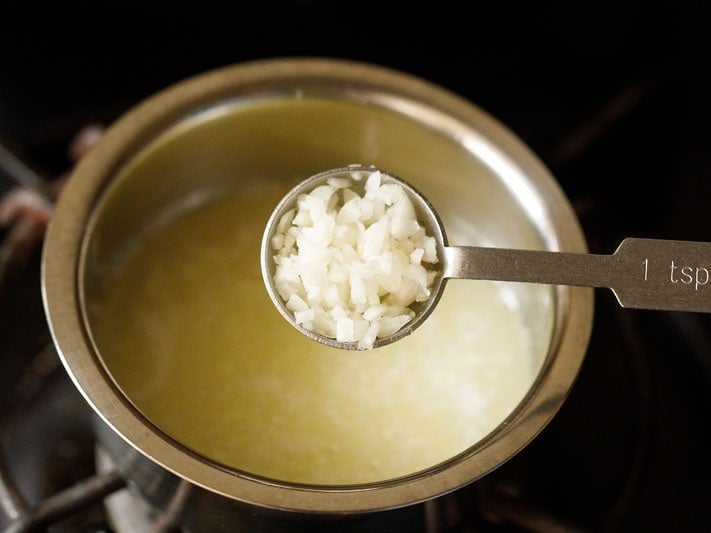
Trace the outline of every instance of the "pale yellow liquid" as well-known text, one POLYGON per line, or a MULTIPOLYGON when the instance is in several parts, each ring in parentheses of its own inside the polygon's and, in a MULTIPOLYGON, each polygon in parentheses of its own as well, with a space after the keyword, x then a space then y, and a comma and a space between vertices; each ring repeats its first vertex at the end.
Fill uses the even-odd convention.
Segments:
POLYGON ((264 185, 251 192, 217 199, 180 215, 146 236, 119 268, 91 317, 92 333, 106 365, 127 396, 151 421, 180 443, 213 460, 236 469, 284 481, 321 484, 348 484, 377 481, 409 474, 437 464, 470 447, 501 423, 526 393, 536 373, 527 334, 517 310, 507 304, 497 285, 487 282, 450 282, 438 307, 425 324, 411 336, 387 347, 361 353, 330 349, 302 336, 278 314, 265 291, 259 267, 259 245, 266 219, 283 191, 264 185))

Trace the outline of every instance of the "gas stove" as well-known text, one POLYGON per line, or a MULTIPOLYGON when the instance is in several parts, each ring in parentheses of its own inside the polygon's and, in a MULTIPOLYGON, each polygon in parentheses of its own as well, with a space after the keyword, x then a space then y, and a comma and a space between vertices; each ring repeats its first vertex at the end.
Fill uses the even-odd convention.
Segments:
MULTIPOLYGON (((77 48, 78 43, 97 42, 98 28, 81 29, 61 41, 59 34, 47 34, 9 59, 0 86, 0 141, 44 177, 44 193, 72 164, 65 152, 76 132, 89 122, 109 123, 137 101, 185 76, 227 63, 283 55, 339 56, 368 61, 410 72, 453 90, 497 117, 523 139, 551 169, 575 207, 593 253, 611 253, 625 236, 711 241, 711 222, 707 208, 711 185, 708 79, 702 68, 710 48, 701 15, 683 7, 673 16, 646 12, 647 25, 639 24, 636 11, 612 3, 584 21, 558 13, 539 11, 512 23, 504 40, 494 28, 480 28, 478 35, 463 35, 444 27, 433 29, 426 40, 404 29, 391 31, 392 44, 362 39, 324 43, 309 33, 318 17, 337 18, 323 2, 296 2, 286 10, 303 24, 266 43, 228 34, 226 21, 216 21, 208 28, 186 18, 161 33, 146 19, 123 49, 77 48), (656 39, 663 24, 667 39, 656 39), (49 78, 53 99, 46 99, 49 78), (550 31, 538 33, 539 23, 550 31)), ((421 531, 701 531, 709 500, 706 482, 711 475, 711 432, 704 422, 711 410, 711 317, 702 314, 622 310, 608 291, 597 291, 593 337, 579 378, 561 411, 539 436, 509 462, 477 482, 422 506, 421 531)), ((17 230, 18 218, 3 227, 0 259, 0 528, 15 531, 181 530, 169 509, 157 514, 132 498, 94 440, 94 414, 66 375, 52 347, 42 309, 39 276, 41 224, 37 233, 17 230), (135 515, 125 526, 116 516, 135 515)), ((16 184, 17 173, 0 171, 0 192, 6 195, 16 184)), ((25 42, 19 27, 4 37, 25 42)))

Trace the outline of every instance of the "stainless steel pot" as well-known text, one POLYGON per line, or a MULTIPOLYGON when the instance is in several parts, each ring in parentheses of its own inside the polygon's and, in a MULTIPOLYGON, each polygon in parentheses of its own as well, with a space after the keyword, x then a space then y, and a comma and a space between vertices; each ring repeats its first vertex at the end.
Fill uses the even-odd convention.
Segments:
POLYGON ((344 61, 316 59, 282 59, 242 64, 200 75, 157 94, 123 116, 75 170, 60 199, 47 234, 43 265, 43 292, 50 328, 65 366, 75 383, 106 425, 98 433, 117 464, 151 502, 161 506, 183 479, 191 486, 184 510, 186 522, 207 513, 229 529, 237 519, 248 525, 293 525, 293 520, 364 523, 365 517, 389 515, 402 527, 412 515, 394 510, 432 499, 480 478, 516 454, 544 428, 564 401, 584 357, 591 328, 593 301, 591 289, 512 285, 540 360, 538 376, 520 404, 493 432, 462 453, 432 468, 393 480, 356 486, 307 486, 270 480, 225 468, 184 448, 145 418, 110 377, 92 340, 89 316, 90 295, 122 246, 169 207, 196 193, 234 186, 241 179, 269 175, 291 183, 325 168, 366 161, 405 177, 428 196, 443 217, 451 242, 581 252, 586 250, 583 235, 565 196, 542 163, 510 131, 470 103, 428 82, 380 67, 344 61))

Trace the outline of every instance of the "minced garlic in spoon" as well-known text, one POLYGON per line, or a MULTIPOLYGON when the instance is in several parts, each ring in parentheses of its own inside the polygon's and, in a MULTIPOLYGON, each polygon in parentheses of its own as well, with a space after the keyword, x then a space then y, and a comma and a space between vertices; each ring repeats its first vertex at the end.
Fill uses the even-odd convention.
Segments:
POLYGON ((285 197, 270 219, 262 245, 262 267, 270 294, 284 316, 299 329, 321 342, 343 348, 369 349, 390 342, 412 330, 414 320, 432 299, 434 285, 439 283, 437 240, 432 234, 432 230, 419 222, 423 211, 412 200, 414 190, 400 180, 373 168, 351 166, 318 174, 300 185, 285 197))

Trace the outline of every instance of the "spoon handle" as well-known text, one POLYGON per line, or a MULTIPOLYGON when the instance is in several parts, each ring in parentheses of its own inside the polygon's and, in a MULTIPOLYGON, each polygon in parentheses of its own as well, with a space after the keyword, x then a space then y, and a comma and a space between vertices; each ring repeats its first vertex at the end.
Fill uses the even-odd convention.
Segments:
POLYGON ((476 247, 445 246, 445 265, 444 278, 478 279, 608 288, 612 290, 622 307, 659 310, 711 312, 711 243, 653 239, 626 238, 613 255, 604 255, 476 247))

